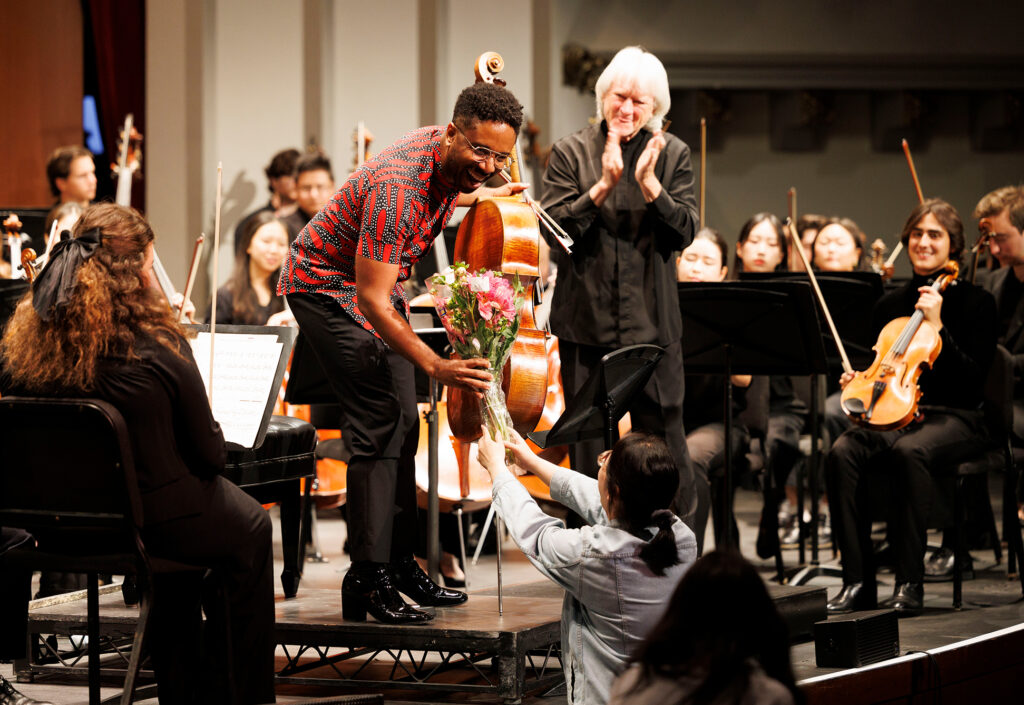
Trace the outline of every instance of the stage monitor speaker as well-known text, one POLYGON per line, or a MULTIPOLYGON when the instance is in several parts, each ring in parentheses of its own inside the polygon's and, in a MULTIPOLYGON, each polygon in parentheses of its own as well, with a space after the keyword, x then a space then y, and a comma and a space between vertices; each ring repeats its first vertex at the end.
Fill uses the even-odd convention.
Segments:
POLYGON ((862 666, 897 657, 900 653, 897 614, 894 610, 874 610, 854 613, 815 623, 814 628, 816 663, 819 668, 850 668, 862 666))

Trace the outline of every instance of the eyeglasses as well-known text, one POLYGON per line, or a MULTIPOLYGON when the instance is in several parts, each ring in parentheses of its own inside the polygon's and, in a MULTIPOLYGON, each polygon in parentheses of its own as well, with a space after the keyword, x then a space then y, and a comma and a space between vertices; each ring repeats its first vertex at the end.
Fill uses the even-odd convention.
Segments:
POLYGON ((494 159, 495 165, 499 168, 503 167, 512 154, 504 153, 498 152, 483 146, 479 146, 472 143, 462 130, 458 126, 452 123, 467 142, 477 162, 483 163, 490 157, 494 159))
POLYGON ((598 456, 597 459, 598 468, 603 467, 608 460, 610 456, 612 451, 610 449, 602 451, 598 456))

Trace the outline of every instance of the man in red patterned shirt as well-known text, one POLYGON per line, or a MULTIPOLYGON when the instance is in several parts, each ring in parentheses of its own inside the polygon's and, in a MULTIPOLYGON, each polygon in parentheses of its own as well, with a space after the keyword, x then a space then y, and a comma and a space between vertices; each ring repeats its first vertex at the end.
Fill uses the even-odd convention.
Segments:
POLYGON ((481 197, 510 195, 526 188, 524 184, 507 184, 493 190, 482 185, 505 164, 515 145, 523 110, 513 95, 503 88, 482 82, 465 89, 456 100, 452 121, 446 126, 415 129, 357 169, 299 235, 282 270, 279 286, 325 372, 344 412, 352 451, 347 477, 349 545, 353 562, 341 586, 344 619, 363 620, 367 611, 378 621, 397 623, 429 621, 431 615, 404 602, 399 590, 421 606, 449 606, 464 603, 466 594, 435 585, 412 558, 416 539, 415 457, 419 430, 414 385, 414 364, 445 385, 461 386, 482 395, 491 377, 486 359, 450 360, 439 357, 417 337, 408 323, 409 309, 402 285, 415 263, 427 253, 458 205, 469 206, 481 197))

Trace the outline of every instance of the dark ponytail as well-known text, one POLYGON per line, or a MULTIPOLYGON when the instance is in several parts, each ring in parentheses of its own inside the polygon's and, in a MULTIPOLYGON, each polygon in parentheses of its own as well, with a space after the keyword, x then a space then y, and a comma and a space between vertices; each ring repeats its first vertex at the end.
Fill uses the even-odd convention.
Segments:
POLYGON ((674 514, 668 509, 659 509, 652 514, 651 520, 658 528, 656 535, 641 548, 639 555, 656 575, 664 575, 665 569, 680 563, 674 532, 672 528, 675 518, 674 514))
POLYGON ((646 528, 653 523, 659 528, 657 534, 642 547, 639 555, 655 575, 664 575, 665 569, 680 562, 674 533, 672 529, 675 517, 668 508, 678 489, 679 472, 664 440, 656 436, 642 433, 629 433, 614 446, 606 468, 608 483, 620 503, 623 521, 628 531, 638 536, 647 536, 646 528))

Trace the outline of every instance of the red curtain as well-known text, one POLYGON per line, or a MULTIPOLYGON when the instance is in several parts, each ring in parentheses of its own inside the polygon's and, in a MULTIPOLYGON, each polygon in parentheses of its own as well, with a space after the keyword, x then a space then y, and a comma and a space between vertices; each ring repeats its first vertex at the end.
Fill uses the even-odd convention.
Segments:
MULTIPOLYGON (((106 150, 111 160, 116 160, 118 152, 119 134, 127 114, 132 112, 135 127, 145 136, 145 0, 83 0, 83 8, 91 25, 98 85, 99 118, 106 150)), ((137 174, 133 184, 132 205, 141 211, 145 210, 144 189, 135 184, 141 174, 137 174)))

